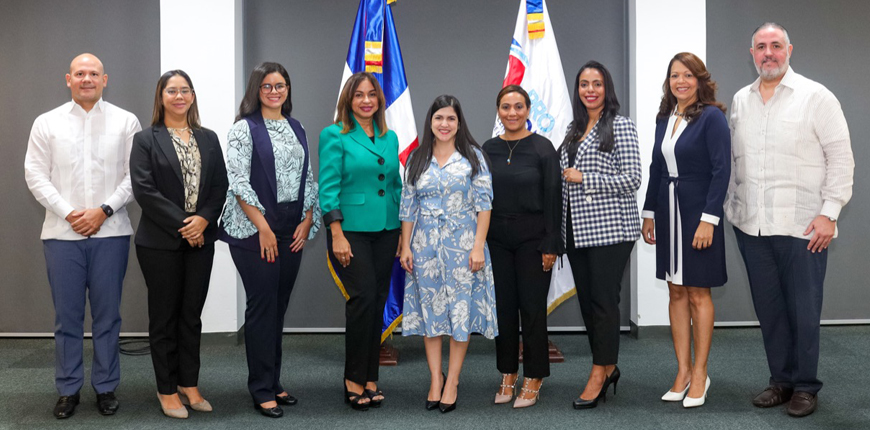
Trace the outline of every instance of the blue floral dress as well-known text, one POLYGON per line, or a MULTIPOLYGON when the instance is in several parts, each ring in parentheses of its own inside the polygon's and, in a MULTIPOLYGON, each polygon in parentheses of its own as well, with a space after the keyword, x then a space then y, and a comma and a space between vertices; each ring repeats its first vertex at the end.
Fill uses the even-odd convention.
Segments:
POLYGON ((492 196, 491 175, 481 152, 476 150, 482 168, 475 177, 471 178, 471 163, 457 152, 453 153, 442 169, 434 158, 415 184, 404 183, 399 217, 402 221, 415 222, 411 243, 413 254, 413 273, 406 276, 402 326, 404 335, 424 335, 428 337, 447 335, 458 341, 468 341, 470 333, 480 333, 491 340, 498 335, 493 275, 488 247, 484 247, 485 261, 484 268, 474 274, 469 268, 469 256, 474 244, 477 225, 477 212, 492 210, 492 196))

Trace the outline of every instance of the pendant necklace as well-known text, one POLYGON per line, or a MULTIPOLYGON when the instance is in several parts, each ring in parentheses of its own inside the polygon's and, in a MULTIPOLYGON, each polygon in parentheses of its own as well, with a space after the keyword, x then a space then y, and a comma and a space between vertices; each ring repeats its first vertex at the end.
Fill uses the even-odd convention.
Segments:
POLYGON ((516 140, 512 147, 509 141, 505 140, 505 142, 509 150, 509 154, 507 158, 507 165, 510 165, 513 151, 517 146, 520 140, 521 141, 522 139, 523 138, 516 140))

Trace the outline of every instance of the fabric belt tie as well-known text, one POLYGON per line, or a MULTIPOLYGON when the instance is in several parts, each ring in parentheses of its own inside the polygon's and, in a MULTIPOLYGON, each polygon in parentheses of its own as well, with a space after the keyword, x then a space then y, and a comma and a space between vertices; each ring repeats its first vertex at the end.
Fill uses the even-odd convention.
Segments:
MULTIPOLYGON (((445 230, 449 229, 454 231, 459 229, 462 225, 455 218, 450 216, 441 208, 431 209, 426 209, 420 208, 420 215, 425 218, 435 221, 438 227, 437 256, 440 268, 442 282, 446 284, 448 279, 446 271, 448 257, 446 248, 443 243, 443 239, 447 232, 445 230)), ((472 211, 472 208, 463 208, 462 212, 472 211)))
POLYGON ((679 204, 678 189, 680 178, 675 176, 670 176, 667 178, 669 186, 669 193, 672 199, 671 212, 671 231, 674 238, 673 243, 673 252, 674 258, 671 260, 673 264, 673 272, 670 276, 674 277, 679 268, 679 250, 680 232, 678 220, 679 220, 679 204))

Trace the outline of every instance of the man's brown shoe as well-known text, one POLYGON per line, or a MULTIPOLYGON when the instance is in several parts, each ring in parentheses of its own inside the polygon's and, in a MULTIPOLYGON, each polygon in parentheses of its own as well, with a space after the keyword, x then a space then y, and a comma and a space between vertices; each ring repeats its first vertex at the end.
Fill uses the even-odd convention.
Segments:
POLYGON ((777 386, 770 386, 752 400, 753 405, 757 407, 764 408, 772 407, 786 403, 791 399, 794 389, 777 386))
POLYGON ((803 417, 812 414, 817 408, 817 396, 807 392, 795 392, 790 401, 786 412, 791 416, 796 417, 803 417))

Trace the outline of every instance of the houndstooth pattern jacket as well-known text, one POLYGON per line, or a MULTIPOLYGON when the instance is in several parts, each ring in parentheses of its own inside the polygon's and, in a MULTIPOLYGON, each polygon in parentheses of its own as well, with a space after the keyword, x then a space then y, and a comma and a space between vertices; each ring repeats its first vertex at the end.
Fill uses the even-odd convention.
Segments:
MULTIPOLYGON (((563 206, 562 237, 567 249, 566 233, 567 211, 569 203, 575 248, 609 245, 637 240, 640 235, 640 221, 636 193, 641 184, 641 164, 637 130, 631 119, 617 115, 613 122, 615 145, 610 153, 598 151, 600 142, 597 124, 579 146, 573 166, 583 174, 582 183, 566 183, 564 177, 562 190, 563 206)), ((560 150, 560 164, 562 169, 569 168, 567 145, 560 150)))

